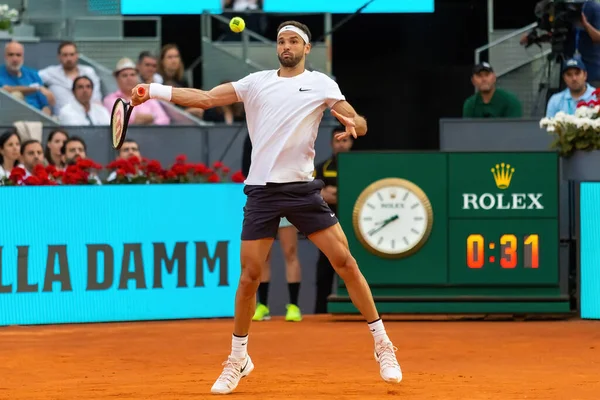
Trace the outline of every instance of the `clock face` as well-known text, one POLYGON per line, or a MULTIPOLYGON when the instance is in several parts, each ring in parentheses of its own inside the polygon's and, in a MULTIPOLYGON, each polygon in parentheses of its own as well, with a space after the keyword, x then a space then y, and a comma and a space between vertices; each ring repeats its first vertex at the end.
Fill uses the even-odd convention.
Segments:
POLYGON ((425 242, 430 234, 433 216, 430 203, 424 192, 411 182, 402 179, 388 178, 374 183, 364 190, 357 201, 354 212, 354 226, 359 239, 365 247, 376 254, 385 257, 401 257, 409 255, 417 251, 425 242))

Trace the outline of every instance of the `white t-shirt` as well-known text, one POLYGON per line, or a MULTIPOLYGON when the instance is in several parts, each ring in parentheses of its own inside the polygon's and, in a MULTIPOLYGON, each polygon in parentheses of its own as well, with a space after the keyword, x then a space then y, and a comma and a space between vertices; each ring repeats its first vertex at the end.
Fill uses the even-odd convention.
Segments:
MULTIPOLYGON (((54 114, 58 114, 64 106, 75 99, 72 89, 74 80, 68 77, 63 69, 62 65, 53 65, 45 68, 39 71, 39 75, 44 83, 55 96, 56 103, 54 107, 54 114)), ((92 80, 94 86, 92 100, 98 102, 102 102, 101 85, 100 80, 94 69, 90 66, 78 64, 77 68, 80 76, 86 76, 92 80)))
POLYGON ((250 185, 264 185, 268 182, 281 183, 313 180, 314 161, 315 153, 314 146, 323 112, 340 100, 345 100, 336 82, 326 75, 319 72, 305 70, 302 74, 289 78, 278 77, 277 70, 269 70, 250 74, 242 79, 232 83, 239 100, 244 103, 248 128, 252 146, 251 166, 245 184, 250 185))
POLYGON ((92 125, 101 126, 110 125, 110 115, 107 109, 102 104, 91 101, 90 106, 90 110, 87 114, 82 104, 75 100, 69 103, 62 108, 59 113, 58 116, 59 123, 63 125, 78 126, 92 125))

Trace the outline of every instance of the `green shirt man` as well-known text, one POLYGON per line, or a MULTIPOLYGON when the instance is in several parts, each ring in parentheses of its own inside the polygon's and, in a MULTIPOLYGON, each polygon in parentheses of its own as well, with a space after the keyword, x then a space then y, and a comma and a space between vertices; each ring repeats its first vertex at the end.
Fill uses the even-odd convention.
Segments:
POLYGON ((496 77, 492 67, 486 61, 475 66, 473 70, 472 81, 473 85, 477 88, 478 92, 465 100, 463 107, 463 118, 518 118, 522 117, 522 107, 520 101, 514 94, 502 89, 496 88, 496 77))

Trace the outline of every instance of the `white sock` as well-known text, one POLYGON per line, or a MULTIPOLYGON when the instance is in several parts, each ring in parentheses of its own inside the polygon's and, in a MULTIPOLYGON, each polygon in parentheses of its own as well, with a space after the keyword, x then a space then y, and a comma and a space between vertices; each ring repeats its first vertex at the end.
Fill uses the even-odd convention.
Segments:
POLYGON ((236 336, 232 334, 232 349, 231 356, 238 359, 242 359, 246 357, 247 351, 248 335, 241 337, 236 336))
POLYGON ((371 332, 373 336, 375 343, 384 342, 390 341, 390 340, 387 335, 384 325, 381 319, 377 319, 376 321, 369 323, 368 324, 369 329, 371 332))

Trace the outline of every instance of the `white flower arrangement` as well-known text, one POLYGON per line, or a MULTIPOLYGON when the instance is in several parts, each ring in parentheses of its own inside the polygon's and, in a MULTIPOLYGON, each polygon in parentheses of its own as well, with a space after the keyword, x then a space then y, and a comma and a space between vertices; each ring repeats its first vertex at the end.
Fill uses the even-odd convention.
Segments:
MULTIPOLYGON (((587 102, 580 102, 573 116, 564 112, 559 112, 552 118, 544 118, 540 120, 540 127, 546 129, 555 139, 550 148, 558 150, 561 155, 565 156, 569 156, 576 151, 585 151, 600 150, 600 101, 594 100, 587 102)), ((600 90, 594 91, 594 96, 600 95, 600 90)))
POLYGON ((19 17, 19 13, 18 10, 9 8, 9 6, 3 3, 0 7, 0 30, 6 30, 11 31, 12 27, 12 23, 17 21, 19 17))

